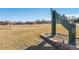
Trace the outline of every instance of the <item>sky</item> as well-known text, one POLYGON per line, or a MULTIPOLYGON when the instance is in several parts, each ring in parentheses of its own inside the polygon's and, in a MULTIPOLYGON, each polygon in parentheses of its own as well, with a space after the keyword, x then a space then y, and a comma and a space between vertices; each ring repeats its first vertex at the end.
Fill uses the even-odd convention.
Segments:
MULTIPOLYGON (((51 20, 51 15, 50 8, 0 8, 0 21, 8 21, 6 20, 11 21, 32 21, 45 19, 46 20, 51 20)), ((52 8, 52 9, 57 11, 58 13, 62 15, 62 14, 66 14, 68 16, 77 16, 78 18, 79 14, 79 8, 52 8)))
POLYGON ((32 21, 40 19, 39 20, 45 19, 48 20, 50 19, 50 8, 0 8, 0 20, 4 20, 5 22, 5 20, 14 21, 32 21))
POLYGON ((65 14, 67 16, 72 16, 79 17, 79 8, 57 8, 52 10, 54 10, 58 11, 56 12, 62 15, 65 14))

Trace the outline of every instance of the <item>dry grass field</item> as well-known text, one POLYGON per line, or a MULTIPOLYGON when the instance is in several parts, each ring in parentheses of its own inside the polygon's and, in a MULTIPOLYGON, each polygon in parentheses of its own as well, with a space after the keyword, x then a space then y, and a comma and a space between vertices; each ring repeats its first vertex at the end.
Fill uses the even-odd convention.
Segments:
MULTIPOLYGON (((11 25, 11 29, 10 30, 10 25, 0 25, 0 49, 3 50, 7 49, 8 50, 19 50, 27 48, 33 45, 38 45, 40 43, 40 39, 39 36, 43 33, 47 33, 51 31, 51 25, 49 24, 40 24, 36 25, 11 25)), ((60 25, 57 25, 57 32, 59 32, 63 34, 67 34, 67 31, 64 29, 65 28, 60 25)), ((79 28, 78 26, 76 32, 77 30, 77 37, 79 37, 79 30, 78 32, 79 28)))
POLYGON ((9 26, 10 27, 9 25, 1 26, 0 27, 0 49, 12 49, 10 50, 17 49, 18 50, 19 49, 23 49, 27 48, 32 45, 36 45, 39 44, 40 38, 38 37, 42 34, 41 33, 49 32, 50 30, 50 25, 45 25, 47 24, 43 25, 12 25, 10 30, 9 26))

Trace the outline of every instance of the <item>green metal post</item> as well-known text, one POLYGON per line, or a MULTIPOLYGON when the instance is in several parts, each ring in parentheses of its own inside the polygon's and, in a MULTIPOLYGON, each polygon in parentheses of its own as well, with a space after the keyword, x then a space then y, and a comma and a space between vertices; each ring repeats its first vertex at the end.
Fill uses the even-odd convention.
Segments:
POLYGON ((73 23, 70 31, 69 29, 69 45, 75 45, 76 47, 76 25, 74 24, 73 23))
MULTIPOLYGON (((69 30, 69 45, 73 45, 76 46, 76 25, 74 24, 70 24, 70 26, 69 26, 66 24, 69 28, 68 32, 69 30)), ((64 14, 63 17, 67 20, 64 14)))
POLYGON ((51 26, 52 30, 51 28, 52 34, 51 32, 52 37, 56 35, 56 11, 53 11, 51 8, 52 15, 51 13, 52 17, 52 28, 51 26))

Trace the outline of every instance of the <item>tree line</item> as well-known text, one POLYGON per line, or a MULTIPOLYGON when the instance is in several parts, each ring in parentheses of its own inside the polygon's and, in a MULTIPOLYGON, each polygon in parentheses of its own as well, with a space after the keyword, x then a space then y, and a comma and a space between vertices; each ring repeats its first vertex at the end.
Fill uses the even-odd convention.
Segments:
MULTIPOLYGON (((10 24, 15 25, 23 25, 28 24, 26 25, 31 24, 29 25, 38 24, 51 24, 51 19, 50 21, 46 20, 36 20, 34 21, 24 21, 26 22, 18 21, 0 21, 0 25, 6 25, 10 24)), ((71 17, 67 17, 67 21, 74 23, 79 23, 79 17, 75 18, 77 17, 72 16, 71 17)))
POLYGON ((67 21, 74 23, 79 23, 79 17, 71 16, 72 17, 67 17, 67 21))
POLYGON ((29 25, 38 24, 50 24, 51 22, 52 21, 42 20, 37 20, 35 21, 24 21, 26 22, 18 21, 0 21, 0 25, 6 25, 10 24, 15 25, 23 25, 28 24, 26 25, 31 24, 29 25))

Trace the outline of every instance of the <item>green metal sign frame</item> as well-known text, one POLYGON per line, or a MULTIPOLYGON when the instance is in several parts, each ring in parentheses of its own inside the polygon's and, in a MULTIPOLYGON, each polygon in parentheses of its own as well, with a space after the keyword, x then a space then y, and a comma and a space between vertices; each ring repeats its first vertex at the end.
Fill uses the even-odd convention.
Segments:
POLYGON ((56 35, 56 20, 61 24, 68 30, 69 34, 69 43, 68 41, 69 45, 75 45, 76 47, 76 25, 74 24, 70 24, 67 20, 64 14, 64 16, 59 15, 56 11, 51 9, 51 13, 52 19, 51 17, 52 21, 52 29, 51 27, 52 31, 50 32, 52 32, 51 36, 52 34, 52 37, 56 35))

